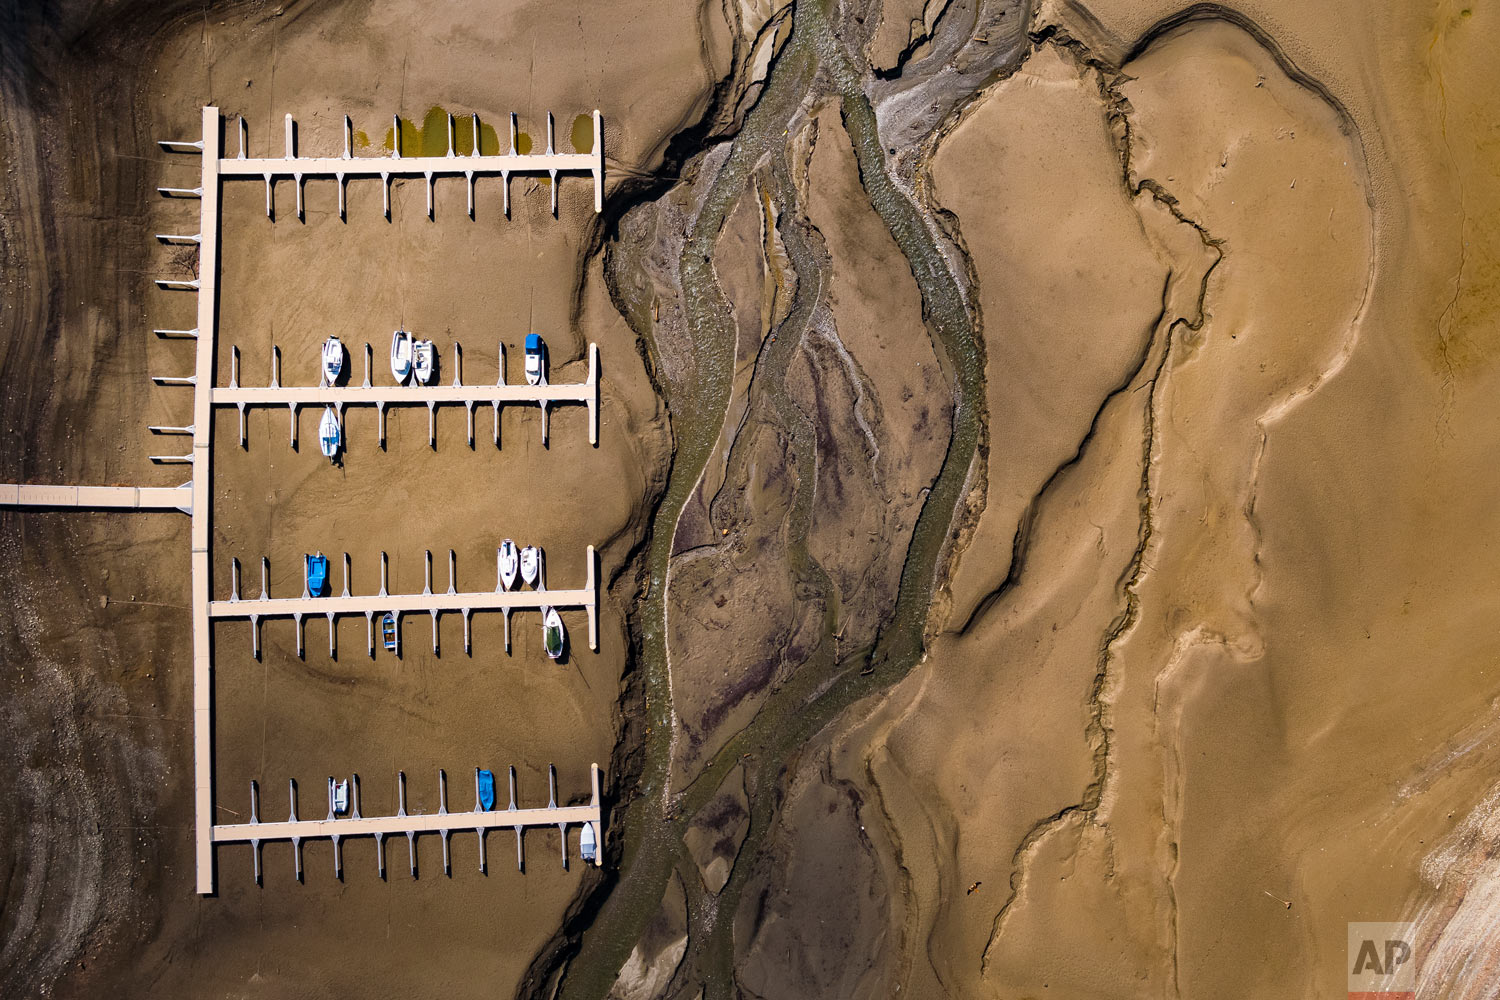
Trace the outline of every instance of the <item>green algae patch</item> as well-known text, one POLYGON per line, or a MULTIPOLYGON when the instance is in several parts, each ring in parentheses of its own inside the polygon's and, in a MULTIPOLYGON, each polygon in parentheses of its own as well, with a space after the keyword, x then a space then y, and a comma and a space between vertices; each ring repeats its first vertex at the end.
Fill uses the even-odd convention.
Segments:
POLYGON ((571 143, 575 152, 582 154, 588 154, 593 152, 594 132, 592 115, 586 114, 579 114, 573 121, 571 129, 571 143))
MULTIPOLYGON (((410 119, 399 118, 402 157, 445 156, 448 151, 448 112, 440 106, 434 105, 426 111, 420 125, 410 119)), ((454 150, 457 155, 472 155, 475 151, 474 120, 472 115, 455 116, 453 140, 454 150)), ((480 155, 499 155, 501 151, 498 136, 493 126, 481 120, 479 127, 478 151, 480 155)), ((383 146, 387 151, 395 151, 395 126, 386 130, 383 146)), ((368 145, 367 138, 361 145, 368 145)))

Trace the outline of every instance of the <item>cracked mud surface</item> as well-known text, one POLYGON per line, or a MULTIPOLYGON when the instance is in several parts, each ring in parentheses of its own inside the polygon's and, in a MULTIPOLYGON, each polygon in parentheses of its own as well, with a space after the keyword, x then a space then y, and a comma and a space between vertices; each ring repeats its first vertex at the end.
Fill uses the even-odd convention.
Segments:
MULTIPOLYGON (((533 325, 547 333, 564 379, 590 340, 605 354, 602 446, 587 448, 578 414, 558 413, 545 451, 532 413, 508 418, 502 449, 466 448, 462 412, 441 415, 434 453, 417 410, 393 418, 384 452, 360 413, 341 470, 285 446, 285 413, 253 416, 249 449, 222 448, 215 476, 216 588, 228 591, 230 557, 272 556, 274 591, 294 589, 297 552, 350 550, 357 578, 390 550, 394 576, 415 587, 425 549, 456 548, 460 575, 480 573, 498 537, 527 535, 554 555, 598 544, 608 589, 601 650, 555 669, 530 650, 463 657, 458 621, 444 624, 442 652, 371 665, 351 621, 336 660, 271 625, 258 663, 240 625, 219 630, 219 806, 238 810, 245 782, 360 770, 380 808, 385 774, 514 762, 532 791, 555 761, 567 796, 600 759, 611 787, 605 871, 556 870, 557 835, 529 837, 527 873, 505 872, 509 845, 491 837, 488 877, 458 839, 453 877, 423 844, 421 878, 376 879, 369 844, 346 846, 344 881, 310 848, 305 885, 268 849, 266 888, 254 887, 245 853, 220 852, 220 897, 192 897, 184 522, 153 515, 4 514, 3 743, 16 789, 0 806, 0 979, 7 995, 493 995, 631 998, 1324 996, 1343 990, 1347 921, 1415 920, 1424 961, 1420 996, 1489 996, 1500 897, 1494 613, 1496 284, 1500 261, 1489 7, 1049 0, 733 0, 727 3, 595 4, 563 17, 538 5, 246 4, 200 9, 18 5, 3 16, 0 215, 4 480, 172 484, 142 429, 182 403, 146 378, 183 363, 176 347, 141 335, 182 318, 146 279, 194 261, 144 247, 175 217, 146 193, 180 176, 149 140, 191 131, 200 103, 246 115, 258 144, 292 111, 307 145, 336 141, 342 111, 363 125, 440 106, 497 120, 601 108, 609 130, 606 215, 565 179, 558 222, 541 185, 515 181, 510 222, 481 181, 476 222, 453 184, 427 222, 420 185, 398 183, 389 225, 373 188, 351 185, 348 224, 333 215, 331 186, 309 185, 309 222, 265 220, 255 183, 225 193, 223 337, 241 347, 241 381, 265 380, 271 344, 300 359, 331 331, 358 345, 403 320, 465 343, 466 379, 533 325), (547 480, 546 504, 518 487, 547 480)), ((498 648, 498 623, 476 624, 476 649, 498 648)))

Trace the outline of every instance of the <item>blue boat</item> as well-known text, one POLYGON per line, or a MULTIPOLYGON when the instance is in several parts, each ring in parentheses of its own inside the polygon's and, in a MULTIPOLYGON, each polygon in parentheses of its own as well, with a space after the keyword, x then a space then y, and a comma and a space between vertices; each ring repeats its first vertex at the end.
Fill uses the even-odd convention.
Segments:
POLYGON ((387 612, 382 619, 383 642, 386 649, 393 652, 398 652, 399 639, 396 620, 396 616, 391 612, 387 612))
POLYGON ((320 552, 314 555, 305 555, 306 584, 309 594, 314 597, 323 596, 328 574, 329 560, 320 552))
POLYGON ((525 375, 527 382, 531 385, 546 384, 546 345, 540 336, 534 333, 529 333, 525 341, 525 375))
POLYGON ((476 773, 476 780, 478 799, 482 811, 491 811, 495 804, 495 783, 492 771, 485 769, 478 769, 476 773))

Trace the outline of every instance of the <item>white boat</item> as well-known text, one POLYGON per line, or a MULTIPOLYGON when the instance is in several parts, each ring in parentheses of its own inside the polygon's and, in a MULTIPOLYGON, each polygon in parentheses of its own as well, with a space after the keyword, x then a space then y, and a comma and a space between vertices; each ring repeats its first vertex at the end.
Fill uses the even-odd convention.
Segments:
POLYGON ((563 653, 565 642, 565 631, 562 621, 555 608, 549 606, 544 609, 543 619, 544 647, 549 657, 554 660, 559 659, 563 653))
POLYGON ((527 546, 521 550, 519 563, 521 577, 524 583, 537 589, 541 576, 542 552, 537 546, 527 546))
POLYGON ((322 360, 323 372, 326 383, 330 386, 335 385, 342 370, 344 355, 344 349, 339 339, 335 336, 330 336, 324 343, 322 350, 322 360))
POLYGON ((428 340, 413 341, 412 352, 412 365, 416 380, 421 384, 426 385, 430 383, 434 373, 436 361, 434 342, 428 340))
POLYGON ((530 385, 546 384, 546 344, 539 335, 532 333, 527 335, 525 342, 524 360, 525 364, 525 377, 530 385))
POLYGON ((580 839, 580 858, 588 863, 595 860, 597 852, 597 843, 593 823, 585 823, 582 828, 580 839))
POLYGON ((411 373, 413 358, 413 340, 411 334, 403 330, 396 330, 393 335, 391 350, 391 367, 392 373, 398 384, 404 384, 411 373))
POLYGON ((336 782, 330 777, 330 805, 334 815, 341 815, 349 810, 349 780, 345 779, 336 782))
POLYGON ((319 442, 322 453, 331 460, 336 459, 342 444, 341 429, 338 419, 333 407, 325 407, 325 412, 320 422, 319 433, 319 442))
POLYGON ((497 550, 498 577, 505 591, 514 589, 519 565, 519 557, 517 548, 511 539, 505 539, 497 550))

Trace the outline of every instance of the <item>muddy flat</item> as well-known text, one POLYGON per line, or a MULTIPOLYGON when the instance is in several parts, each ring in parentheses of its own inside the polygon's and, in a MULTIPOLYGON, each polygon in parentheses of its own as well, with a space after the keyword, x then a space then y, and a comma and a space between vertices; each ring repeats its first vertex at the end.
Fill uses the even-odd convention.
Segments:
POLYGON ((1495 531, 1497 233, 1491 9, 1465 5, 864 2, 381 4, 17 4, 0 14, 0 482, 169 488, 202 476, 207 511, 0 508, 0 736, 12 793, 0 798, 0 981, 6 996, 492 996, 685 1000, 739 997, 1489 996, 1497 959, 1495 531), (325 338, 344 343, 348 384, 387 386, 394 329, 434 341, 437 385, 521 383, 527 334, 546 338, 551 383, 583 383, 599 350, 598 441, 584 405, 473 407, 347 406, 335 462, 318 452, 321 406, 248 408, 193 427, 198 339, 151 334, 196 327, 210 301, 214 386, 316 385, 325 338), (213 671, 194 673, 193 607, 215 599, 301 595, 306 552, 329 555, 332 594, 489 592, 503 540, 543 548, 549 588, 581 588, 597 551, 598 649, 582 609, 562 607, 568 650, 550 659, 536 610, 481 613, 403 614, 399 656, 362 617, 217 621, 207 630, 213 671), (263 821, 322 819, 327 778, 355 776, 363 816, 471 810, 478 767, 523 806, 586 805, 592 764, 603 769, 600 865, 585 864, 578 824, 514 831, 437 836, 361 838, 288 845, 217 848, 201 894, 195 788, 211 785, 211 824, 263 821), (224 157, 284 157, 290 115, 296 153, 394 165, 401 177, 222 179, 212 274, 199 273, 208 243, 154 238, 200 233, 200 200, 156 193, 201 184, 200 154, 156 145, 200 137, 205 106, 219 109, 224 157), (598 154, 602 187, 588 173, 440 176, 446 155, 598 154), (206 529, 207 584, 193 589, 194 524, 206 529))

